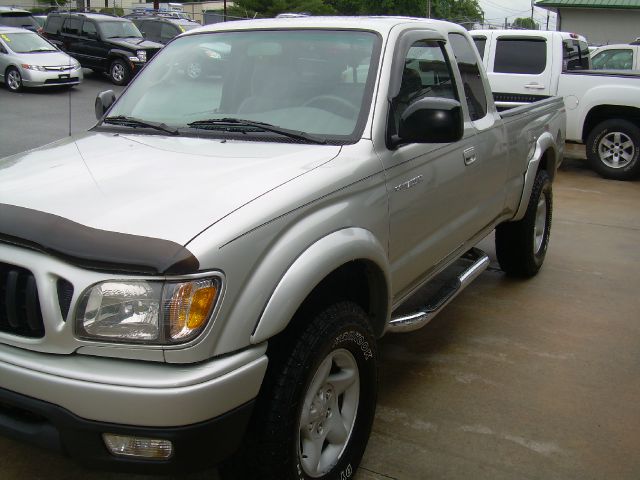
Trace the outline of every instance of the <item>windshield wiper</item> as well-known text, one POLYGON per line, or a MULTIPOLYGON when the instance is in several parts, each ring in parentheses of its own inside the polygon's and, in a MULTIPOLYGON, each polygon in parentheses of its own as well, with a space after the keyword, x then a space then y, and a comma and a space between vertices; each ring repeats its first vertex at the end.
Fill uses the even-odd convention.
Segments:
POLYGON ((293 130, 267 123, 242 119, 232 118, 222 118, 218 119, 212 119, 195 121, 188 124, 189 128, 232 130, 238 127, 251 127, 263 131, 267 131, 291 138, 319 144, 327 144, 326 140, 322 138, 305 132, 293 130))
POLYGON ((163 131, 172 135, 179 135, 178 129, 170 127, 163 123, 159 122, 147 121, 127 116, 120 115, 118 116, 112 116, 104 118, 103 123, 125 126, 129 126, 133 128, 140 127, 153 129, 163 131))
POLYGON ((56 52, 57 50, 49 48, 39 48, 41 49, 36 49, 30 50, 26 53, 46 52, 56 52))

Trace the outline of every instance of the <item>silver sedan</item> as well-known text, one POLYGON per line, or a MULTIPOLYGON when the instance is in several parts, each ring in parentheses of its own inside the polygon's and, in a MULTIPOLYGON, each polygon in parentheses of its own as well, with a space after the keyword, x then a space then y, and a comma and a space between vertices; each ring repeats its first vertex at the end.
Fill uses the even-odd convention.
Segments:
POLYGON ((36 33, 21 28, 5 27, 0 27, 0 79, 10 91, 17 92, 24 87, 41 87, 66 85, 70 86, 79 84, 83 79, 83 73, 80 65, 75 59, 60 51, 53 45, 36 33))

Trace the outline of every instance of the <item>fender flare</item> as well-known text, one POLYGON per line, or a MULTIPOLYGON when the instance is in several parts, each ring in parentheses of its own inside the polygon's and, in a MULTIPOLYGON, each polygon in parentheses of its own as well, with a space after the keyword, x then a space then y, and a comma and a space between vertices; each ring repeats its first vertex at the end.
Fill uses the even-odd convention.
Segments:
POLYGON ((552 179, 555 175, 555 171, 559 163, 556 140, 550 132, 545 132, 537 138, 534 152, 528 164, 525 174, 524 185, 522 194, 518 209, 512 221, 517 221, 523 219, 528 206, 536 175, 539 169, 541 159, 546 152, 550 150, 553 152, 553 164, 550 173, 552 179))
POLYGON ((123 60, 128 64, 130 64, 129 56, 133 55, 132 53, 124 50, 116 49, 110 49, 105 60, 105 71, 108 72, 111 64, 113 60, 117 58, 123 60))
MULTIPOLYGON (((258 344, 267 340, 285 329, 300 306, 318 284, 330 274, 340 267, 352 261, 363 260, 377 265, 385 281, 384 292, 377 292, 379 299, 384 305, 384 324, 389 321, 391 300, 390 275, 386 251, 371 232, 362 228, 352 227, 336 231, 316 241, 297 257, 279 281, 268 301, 251 337, 251 344, 258 344)), ((383 331, 384 325, 380 325, 380 329, 373 327, 377 331, 383 331)))

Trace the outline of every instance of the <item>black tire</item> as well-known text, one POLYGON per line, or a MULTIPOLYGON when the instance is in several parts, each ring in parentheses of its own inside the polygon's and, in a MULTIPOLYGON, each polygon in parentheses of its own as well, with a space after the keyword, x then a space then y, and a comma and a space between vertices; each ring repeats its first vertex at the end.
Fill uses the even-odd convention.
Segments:
POLYGON ((12 92, 16 93, 21 91, 23 87, 22 78, 20 73, 18 69, 14 67, 8 67, 5 73, 5 84, 8 90, 12 92))
POLYGON ((612 119, 601 122, 592 129, 588 136, 586 147, 587 158, 592 168, 603 177, 618 180, 630 180, 640 175, 640 127, 626 120, 618 119, 612 119))
POLYGON ((129 67, 123 60, 119 59, 114 59, 111 63, 109 67, 109 76, 113 84, 120 86, 128 85, 131 77, 131 72, 129 67))
POLYGON ((340 302, 322 310, 295 332, 289 332, 289 340, 281 339, 270 346, 270 364, 243 450, 219 470, 225 479, 294 480, 352 478, 361 460, 371 431, 375 410, 377 391, 377 362, 376 342, 367 318, 360 307, 350 302, 340 302), (314 469, 310 467, 310 445, 315 445, 328 462, 324 466, 319 462, 314 469), (342 443, 331 443, 324 438, 340 437, 342 443), (343 380, 343 392, 338 382, 339 374, 353 383, 343 380), (341 429, 335 426, 347 424, 341 429))
POLYGON ((500 224, 496 229, 495 239, 496 253, 500 266, 505 273, 510 276, 526 278, 536 275, 543 264, 547 250, 550 237, 553 205, 552 196, 552 187, 549 175, 546 171, 540 170, 536 175, 529 202, 524 218, 518 221, 500 224))

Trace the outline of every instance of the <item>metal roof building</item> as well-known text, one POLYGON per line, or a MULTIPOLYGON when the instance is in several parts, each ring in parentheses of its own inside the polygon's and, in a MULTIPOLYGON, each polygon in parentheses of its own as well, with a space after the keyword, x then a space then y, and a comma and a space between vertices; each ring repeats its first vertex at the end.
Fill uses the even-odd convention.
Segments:
POLYGON ((557 30, 573 32, 584 35, 591 44, 599 45, 615 43, 628 43, 640 37, 640 0, 538 0, 535 5, 558 13, 557 30))

